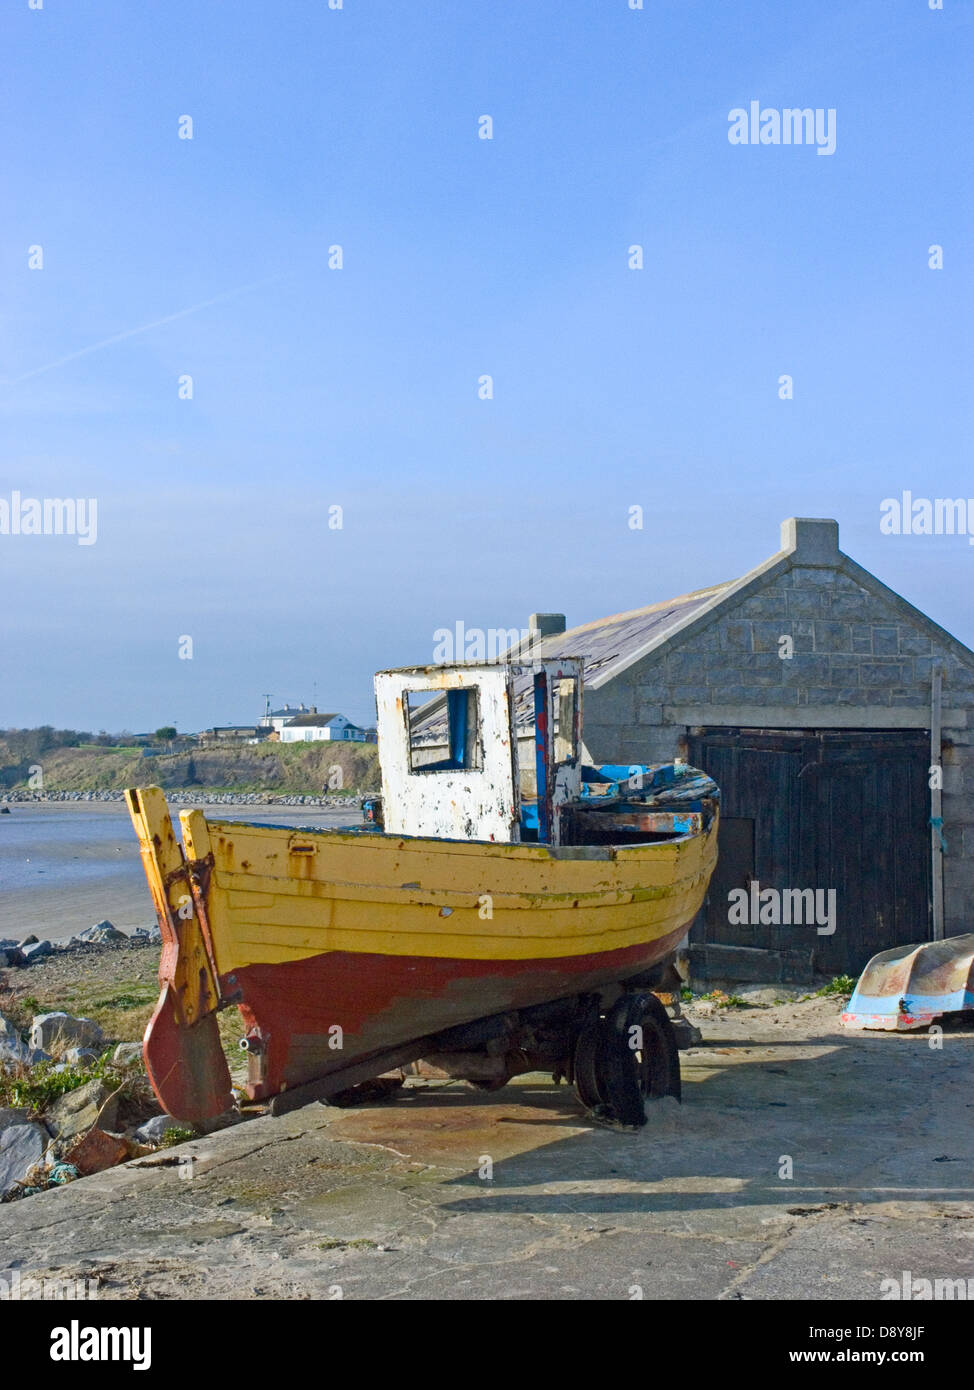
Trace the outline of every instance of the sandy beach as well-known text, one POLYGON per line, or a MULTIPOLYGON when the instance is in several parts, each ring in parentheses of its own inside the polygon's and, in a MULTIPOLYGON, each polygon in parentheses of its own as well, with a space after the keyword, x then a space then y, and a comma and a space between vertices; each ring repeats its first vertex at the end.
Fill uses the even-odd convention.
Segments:
MULTIPOLYGON (((105 918, 124 931, 151 924, 155 919, 136 840, 126 809, 119 803, 64 803, 12 804, 10 815, 0 815, 0 935, 18 939, 30 933, 53 940, 65 938, 105 918)), ((293 807, 209 806, 202 800, 199 805, 215 817, 267 824, 326 827, 354 823, 356 807, 340 810, 293 807)))

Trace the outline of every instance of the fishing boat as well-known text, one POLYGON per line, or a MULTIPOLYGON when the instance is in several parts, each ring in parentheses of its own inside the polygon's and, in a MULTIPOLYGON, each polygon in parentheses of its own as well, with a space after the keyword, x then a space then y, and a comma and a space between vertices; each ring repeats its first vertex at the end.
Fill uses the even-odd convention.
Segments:
POLYGON ((169 1114, 195 1122, 225 1112, 234 1101, 215 1014, 233 1005, 239 1009, 248 1068, 246 1098, 278 1112, 315 1099, 345 1104, 376 1079, 423 1059, 446 1074, 492 1090, 521 1072, 545 1070, 574 1084, 583 1103, 601 1118, 629 1126, 643 1124, 646 1097, 679 1093, 679 1056, 667 1013, 654 992, 703 901, 717 854, 718 788, 706 774, 680 763, 595 767, 586 762, 581 736, 583 665, 580 659, 516 660, 382 671, 375 678, 382 791, 366 812, 370 823, 339 829, 308 829, 211 819, 200 810, 182 811, 180 845, 162 791, 151 786, 125 792, 163 937, 159 1000, 143 1040, 146 1067, 157 1096, 169 1114))

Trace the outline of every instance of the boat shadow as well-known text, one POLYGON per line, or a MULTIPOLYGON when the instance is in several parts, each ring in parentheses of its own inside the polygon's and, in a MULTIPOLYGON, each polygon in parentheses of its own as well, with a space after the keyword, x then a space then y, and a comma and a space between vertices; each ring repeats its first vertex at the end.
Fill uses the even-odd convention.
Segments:
POLYGON ((457 1083, 436 1083, 386 1107, 388 1141, 409 1148, 409 1138, 420 1139, 415 1156, 435 1162, 438 1152, 460 1162, 466 1149, 468 1171, 445 1182, 458 1193, 443 1208, 455 1212, 592 1216, 699 1211, 745 1206, 768 1207, 795 1218, 834 1207, 890 1202, 973 1203, 974 1129, 967 1118, 974 1109, 963 1080, 974 1057, 974 1033, 951 1038, 952 1057, 930 1047, 925 1037, 829 1034, 798 1039, 711 1039, 684 1061, 684 1101, 649 1102, 645 1128, 626 1132, 593 1123, 570 1088, 531 1074, 494 1093, 477 1092, 457 1083), (797 1048, 816 1050, 813 1056, 784 1057, 797 1048))

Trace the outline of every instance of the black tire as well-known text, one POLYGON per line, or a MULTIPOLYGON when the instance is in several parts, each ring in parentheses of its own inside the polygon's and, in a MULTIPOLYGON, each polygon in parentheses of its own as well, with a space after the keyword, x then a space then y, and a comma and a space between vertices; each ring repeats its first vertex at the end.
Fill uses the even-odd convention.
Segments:
POLYGON ((601 1019, 597 1015, 583 1026, 576 1041, 573 1062, 574 1085, 580 1101, 588 1109, 594 1109, 603 1103, 600 1081, 600 1059, 602 1048, 603 1027, 601 1019))
POLYGON ((659 1099, 669 1095, 681 1101, 681 1076, 677 1039, 664 1006, 653 994, 637 996, 644 1001, 642 1017, 636 1021, 642 1029, 644 1047, 637 1050, 641 1089, 644 1099, 659 1099))
POLYGON ((628 1127, 639 1127, 646 1124, 644 1088, 646 1070, 644 1065, 645 1051, 640 1053, 630 1046, 630 1028, 641 1023, 646 1009, 647 995, 624 995, 615 1004, 603 1022, 600 1059, 601 1087, 607 1110, 616 1122, 628 1127))
POLYGON ((646 1124, 645 1101, 669 1096, 680 1099, 681 1085, 677 1041, 664 1008, 652 993, 622 995, 588 1039, 581 1056, 588 1068, 584 1074, 588 1084, 578 1090, 581 1099, 592 1109, 598 1108, 601 1115, 627 1127, 636 1128, 646 1124), (594 1059, 589 1063, 589 1050, 594 1050, 594 1059))

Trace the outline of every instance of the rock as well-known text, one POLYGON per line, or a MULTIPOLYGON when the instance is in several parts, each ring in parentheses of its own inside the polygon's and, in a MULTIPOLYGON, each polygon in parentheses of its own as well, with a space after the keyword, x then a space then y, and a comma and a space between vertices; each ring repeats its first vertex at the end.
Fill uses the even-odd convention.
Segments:
POLYGON ((58 1139, 65 1140, 73 1138, 96 1126, 109 1130, 114 1124, 118 1106, 118 1099, 101 1080, 93 1080, 59 1098, 45 1115, 48 1126, 58 1139))
POLYGON ((48 1062, 52 1060, 49 1054, 41 1050, 32 1049, 21 1043, 14 1043, 0 1038, 0 1064, 32 1066, 40 1062, 48 1062))
POLYGON ((78 1140, 67 1153, 64 1162, 75 1167, 80 1176, 87 1176, 104 1170, 126 1160, 130 1155, 130 1147, 128 1142, 123 1136, 107 1132, 99 1127, 93 1127, 78 1140))
POLYGON ((118 1044, 113 1054, 113 1062, 116 1066, 125 1067, 142 1062, 143 1051, 141 1042, 124 1042, 118 1044))
POLYGON ((28 945, 37 943, 38 939, 35 935, 31 934, 20 940, 19 945, 22 948, 28 945))
POLYGON ((0 1065, 22 1062, 27 1062, 32 1049, 28 1047, 17 1037, 11 1037, 4 1033, 0 1033, 0 1065))
POLYGON ((102 1042, 102 1029, 93 1020, 71 1016, 65 1012, 59 1011, 33 1016, 31 1031, 31 1046, 49 1050, 55 1044, 84 1048, 102 1042))
POLYGON ((115 928, 111 922, 106 919, 78 933, 78 940, 87 943, 105 944, 117 941, 124 941, 128 939, 124 933, 115 928))
POLYGON ((28 1122, 29 1111, 25 1108, 0 1108, 0 1134, 4 1130, 12 1125, 20 1125, 28 1122))
POLYGON ((785 987, 774 986, 746 987, 737 986, 734 992, 749 1004, 756 1006, 772 1006, 781 1001, 791 997, 792 992, 785 987))
POLYGON ((74 1047, 67 1050, 64 1055, 65 1062, 75 1067, 82 1066, 86 1063, 91 1062, 96 1062, 99 1058, 99 1053, 89 1048, 74 1047))
POLYGON ((49 1054, 43 1050, 35 1049, 22 1041, 18 1031, 10 1021, 0 1016, 0 1064, 31 1065, 37 1062, 51 1060, 49 1054))
POLYGON ((135 929, 131 934, 129 939, 142 944, 160 944, 162 939, 160 927, 156 924, 146 927, 140 927, 135 929))
POLYGON ((52 944, 49 940, 41 940, 22 946, 21 949, 25 964, 28 964, 35 960, 40 959, 51 954, 53 949, 52 944))
POLYGON ((31 1169, 42 1161, 49 1137, 38 1123, 11 1124, 0 1133, 0 1196, 4 1196, 16 1188, 27 1176, 31 1169))
POLYGON ((157 1144, 161 1143, 168 1129, 183 1127, 180 1123, 167 1114, 161 1114, 153 1117, 138 1127, 133 1133, 133 1138, 140 1143, 157 1144))

